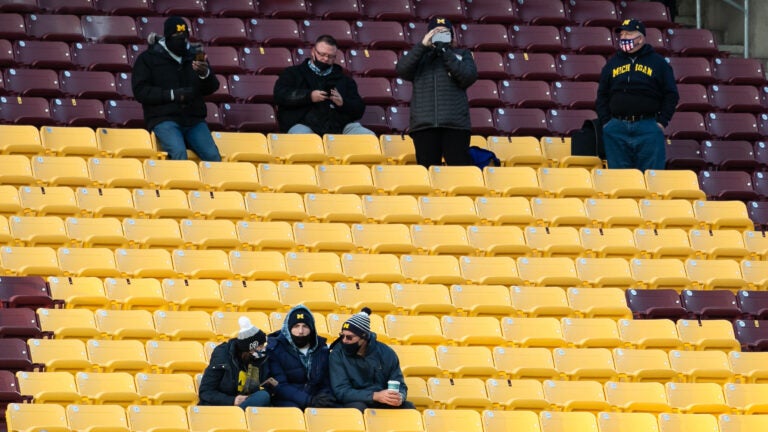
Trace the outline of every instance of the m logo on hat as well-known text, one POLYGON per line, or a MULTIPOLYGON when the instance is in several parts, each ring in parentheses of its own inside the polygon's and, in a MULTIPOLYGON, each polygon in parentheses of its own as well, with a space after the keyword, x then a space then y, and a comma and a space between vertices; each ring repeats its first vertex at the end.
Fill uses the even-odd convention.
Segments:
POLYGON ((304 315, 305 314, 301 313, 296 315, 296 319, 304 319, 304 315))
POLYGON ((437 18, 436 20, 437 24, 445 24, 445 18, 437 18))
POLYGON ((632 21, 628 19, 622 22, 622 26, 627 26, 632 21))
POLYGON ((349 328, 349 324, 348 323, 344 323, 342 326, 343 329, 347 329, 349 328))
POLYGON ((177 24, 176 27, 176 32, 185 32, 186 30, 186 25, 184 24, 177 24))

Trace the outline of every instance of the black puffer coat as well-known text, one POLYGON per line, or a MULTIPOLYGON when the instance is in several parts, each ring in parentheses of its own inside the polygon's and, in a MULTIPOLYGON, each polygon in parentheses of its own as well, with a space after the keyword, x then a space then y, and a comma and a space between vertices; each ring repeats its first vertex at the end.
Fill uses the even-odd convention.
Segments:
POLYGON ((401 57, 396 67, 398 76, 413 83, 413 93, 410 105, 410 132, 435 127, 470 130, 471 127, 466 89, 477 80, 477 69, 473 58, 469 50, 448 47, 442 52, 434 48, 425 46, 419 42, 409 52, 401 57))

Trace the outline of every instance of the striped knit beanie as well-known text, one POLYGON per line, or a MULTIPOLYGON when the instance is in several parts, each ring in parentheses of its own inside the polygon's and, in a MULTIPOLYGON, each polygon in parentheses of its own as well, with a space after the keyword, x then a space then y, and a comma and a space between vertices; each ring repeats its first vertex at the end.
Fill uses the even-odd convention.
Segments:
POLYGON ((368 339, 370 332, 370 319, 371 309, 365 306, 360 312, 353 315, 342 325, 342 330, 346 330, 350 331, 363 339, 368 339))

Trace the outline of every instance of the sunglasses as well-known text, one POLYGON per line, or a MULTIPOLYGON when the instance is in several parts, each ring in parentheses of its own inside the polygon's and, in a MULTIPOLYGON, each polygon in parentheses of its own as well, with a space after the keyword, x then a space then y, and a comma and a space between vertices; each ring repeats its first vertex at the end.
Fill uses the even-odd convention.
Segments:
POLYGON ((356 335, 352 334, 346 334, 340 333, 339 336, 342 340, 351 341, 355 339, 356 338, 360 338, 356 335))

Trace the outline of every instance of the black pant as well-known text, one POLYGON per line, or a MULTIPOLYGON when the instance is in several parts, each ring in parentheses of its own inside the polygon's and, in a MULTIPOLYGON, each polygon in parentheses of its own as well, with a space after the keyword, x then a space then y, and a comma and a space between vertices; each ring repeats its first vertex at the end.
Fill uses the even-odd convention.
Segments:
POLYGON ((409 401, 404 401, 399 407, 395 407, 390 405, 383 404, 376 402, 367 403, 360 401, 356 402, 352 402, 342 405, 342 407, 347 408, 355 408, 362 412, 364 412, 366 408, 377 409, 415 409, 415 406, 409 401))
POLYGON ((471 135, 469 130, 465 130, 445 128, 432 128, 411 132, 409 133, 414 142, 417 163, 427 168, 433 165, 441 165, 444 157, 446 165, 453 166, 466 166, 472 164, 468 151, 471 135))

